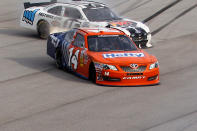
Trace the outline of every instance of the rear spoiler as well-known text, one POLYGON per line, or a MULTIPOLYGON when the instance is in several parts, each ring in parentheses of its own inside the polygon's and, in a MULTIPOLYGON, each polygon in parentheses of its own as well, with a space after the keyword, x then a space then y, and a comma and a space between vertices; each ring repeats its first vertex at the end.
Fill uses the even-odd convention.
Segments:
POLYGON ((25 2, 24 5, 25 10, 26 9, 34 6, 43 6, 55 3, 57 3, 57 0, 51 0, 50 2, 46 2, 36 3, 25 2))

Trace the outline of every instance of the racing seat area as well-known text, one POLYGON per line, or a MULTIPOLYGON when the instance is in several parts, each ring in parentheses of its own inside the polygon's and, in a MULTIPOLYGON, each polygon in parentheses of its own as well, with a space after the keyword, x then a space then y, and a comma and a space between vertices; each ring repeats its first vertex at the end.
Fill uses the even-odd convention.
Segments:
POLYGON ((99 43, 98 41, 99 45, 98 44, 99 48, 98 47, 99 51, 107 51, 114 50, 114 47, 112 43, 109 39, 98 39, 99 43))

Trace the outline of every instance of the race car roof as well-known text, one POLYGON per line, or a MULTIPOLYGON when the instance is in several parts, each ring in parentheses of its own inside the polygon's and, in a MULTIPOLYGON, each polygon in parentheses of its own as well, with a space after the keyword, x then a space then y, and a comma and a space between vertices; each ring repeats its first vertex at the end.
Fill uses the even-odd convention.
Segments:
POLYGON ((70 4, 81 7, 82 8, 99 8, 107 6, 105 4, 93 1, 73 1, 71 2, 58 2, 56 3, 63 4, 70 4))
POLYGON ((51 0, 51 2, 44 2, 34 3, 26 2, 24 3, 24 7, 25 9, 28 8, 35 6, 50 6, 52 4, 60 4, 60 5, 62 4, 73 5, 77 6, 81 8, 98 8, 105 7, 105 4, 93 1, 82 1, 84 0, 76 1, 71 1, 63 2, 59 2, 56 0, 51 0))
POLYGON ((123 35, 126 34, 122 31, 117 29, 109 28, 79 28, 79 30, 87 34, 88 35, 123 35))

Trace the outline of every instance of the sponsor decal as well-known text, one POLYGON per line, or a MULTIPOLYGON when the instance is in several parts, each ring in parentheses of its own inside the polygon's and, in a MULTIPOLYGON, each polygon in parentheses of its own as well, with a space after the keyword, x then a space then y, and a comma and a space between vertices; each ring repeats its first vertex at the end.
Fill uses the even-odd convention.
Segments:
POLYGON ((99 71, 103 69, 103 67, 100 63, 96 63, 96 61, 94 64, 97 71, 98 68, 99 71))
POLYGON ((32 11, 26 10, 25 9, 23 16, 22 21, 24 21, 29 24, 32 25, 33 25, 34 20, 35 16, 35 14, 40 10, 38 9, 32 11))
POLYGON ((51 41, 55 48, 57 48, 59 44, 60 40, 56 37, 53 35, 51 35, 51 41))
MULTIPOLYGON (((62 52, 64 57, 65 63, 65 65, 68 65, 69 58, 69 54, 68 50, 69 44, 68 42, 64 40, 62 46, 62 52)), ((63 64, 64 64, 64 63, 63 62, 63 64)))
POLYGON ((135 76, 131 77, 123 77, 123 80, 131 80, 140 79, 144 79, 146 77, 144 76, 135 76))
POLYGON ((51 15, 43 13, 40 12, 39 14, 40 16, 49 18, 53 19, 54 17, 51 15))
POLYGON ((80 56, 80 66, 83 67, 84 65, 84 50, 82 50, 80 56))
POLYGON ((39 16, 48 18, 58 20, 62 20, 62 18, 53 16, 48 14, 42 13, 40 11, 39 16))
POLYGON ((102 72, 103 66, 99 63, 96 62, 94 63, 97 74, 97 80, 102 81, 103 81, 102 74, 102 72))
POLYGON ((146 56, 142 53, 112 53, 110 54, 103 54, 103 57, 106 58, 112 58, 125 57, 142 57, 146 56))
POLYGON ((105 76, 109 76, 109 72, 105 72, 104 74, 105 76))
POLYGON ((97 80, 99 81, 103 81, 102 75, 103 74, 99 73, 97 75, 97 80))
POLYGON ((129 66, 133 69, 137 69, 139 67, 138 64, 132 64, 129 66))
POLYGON ((72 68, 73 70, 77 70, 78 66, 78 64, 79 54, 80 50, 76 50, 74 53, 73 49, 74 51, 74 48, 70 48, 69 51, 69 59, 68 66, 72 68))

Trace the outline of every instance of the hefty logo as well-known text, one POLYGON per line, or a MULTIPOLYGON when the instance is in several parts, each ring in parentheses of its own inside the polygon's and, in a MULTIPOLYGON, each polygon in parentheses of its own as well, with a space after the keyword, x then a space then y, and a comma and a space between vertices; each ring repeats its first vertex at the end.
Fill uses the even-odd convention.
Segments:
POLYGON ((142 53, 112 53, 110 54, 103 54, 103 57, 106 58, 111 58, 124 57, 144 57, 144 54, 142 53))
POLYGON ((26 10, 25 9, 23 16, 22 21, 26 21, 24 22, 31 24, 29 25, 33 25, 34 20, 35 16, 35 14, 40 10, 38 9, 32 11, 26 10))
POLYGON ((123 80, 131 80, 144 79, 147 77, 143 76, 134 76, 132 77, 123 77, 123 80))

